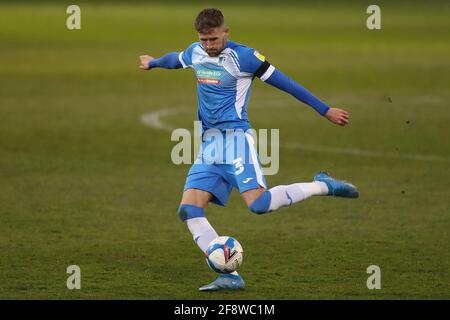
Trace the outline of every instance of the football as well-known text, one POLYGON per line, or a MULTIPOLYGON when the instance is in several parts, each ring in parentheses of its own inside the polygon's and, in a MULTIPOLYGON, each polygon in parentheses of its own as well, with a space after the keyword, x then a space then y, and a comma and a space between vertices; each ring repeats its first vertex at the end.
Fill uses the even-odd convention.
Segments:
POLYGON ((218 273, 230 273, 238 269, 242 265, 243 259, 243 249, 241 245, 237 240, 232 237, 226 236, 221 236, 216 238, 210 242, 206 251, 206 259, 207 263, 212 270, 218 273))

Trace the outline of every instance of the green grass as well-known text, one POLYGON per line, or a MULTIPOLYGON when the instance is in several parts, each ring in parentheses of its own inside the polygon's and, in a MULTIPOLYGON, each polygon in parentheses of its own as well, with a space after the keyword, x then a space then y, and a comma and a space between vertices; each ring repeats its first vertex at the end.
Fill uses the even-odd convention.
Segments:
POLYGON ((158 56, 169 51, 182 50, 197 39, 191 23, 203 4, 188 5, 136 4, 125 5, 104 1, 99 4, 82 4, 82 30, 69 32, 65 27, 66 5, 54 3, 43 4, 6 2, 0 8, 0 299, 450 299, 449 203, 450 121, 450 37, 449 5, 444 2, 401 4, 382 3, 382 31, 368 31, 365 26, 367 3, 291 5, 223 5, 233 40, 258 48, 270 62, 331 104, 349 109, 352 124, 345 128, 334 126, 288 96, 256 80, 248 112, 254 128, 280 128, 280 172, 266 179, 270 186, 310 180, 316 171, 326 169, 334 175, 351 180, 361 189, 361 198, 355 201, 326 198, 313 199, 262 217, 249 212, 235 190, 226 209, 211 205, 206 214, 219 233, 234 236, 243 244, 246 254, 241 273, 248 284, 245 292, 204 294, 196 289, 216 277, 208 268, 185 226, 176 215, 188 167, 172 165, 170 133, 145 127, 140 121, 141 114, 182 105, 193 107, 163 119, 174 126, 191 129, 196 115, 195 84, 192 71, 153 70, 147 73, 137 70, 138 56, 144 52, 158 56), (297 143, 399 155, 399 157, 363 156, 302 150, 287 146, 297 143), (382 267, 382 290, 369 291, 366 287, 366 268, 373 263, 382 267), (81 266, 81 290, 66 289, 66 267, 72 264, 81 266), (402 159, 402 155, 439 156, 443 161, 402 159))

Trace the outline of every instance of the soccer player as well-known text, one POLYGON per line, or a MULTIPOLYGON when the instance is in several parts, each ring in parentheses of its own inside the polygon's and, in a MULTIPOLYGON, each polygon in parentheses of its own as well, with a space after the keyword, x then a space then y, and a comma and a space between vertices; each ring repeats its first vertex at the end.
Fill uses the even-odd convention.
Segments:
MULTIPOLYGON (((183 68, 194 68, 197 81, 198 103, 198 115, 204 133, 211 129, 220 130, 225 140, 226 132, 233 130, 243 132, 251 128, 246 111, 249 100, 251 86, 255 77, 275 87, 292 95, 300 101, 308 105, 334 124, 345 126, 349 121, 348 111, 329 107, 304 88, 270 64, 265 57, 254 49, 238 43, 228 40, 229 29, 225 24, 222 12, 214 8, 201 10, 194 23, 200 41, 193 43, 182 52, 171 52, 158 59, 148 55, 140 55, 140 68, 147 71, 156 68, 176 69, 183 68)), ((357 198, 359 194, 355 186, 350 183, 335 179, 323 172, 316 173, 312 182, 279 185, 268 190, 251 135, 246 132, 243 136, 243 148, 237 148, 228 142, 222 143, 224 154, 231 155, 231 161, 204 161, 207 157, 205 150, 216 142, 203 136, 201 151, 188 173, 178 214, 182 221, 186 223, 196 243, 205 254, 209 243, 219 235, 205 217, 205 208, 209 202, 225 206, 233 187, 238 189, 250 211, 257 214, 264 214, 301 201, 314 196, 331 196, 357 198)), ((215 281, 198 289, 202 291, 233 290, 244 288, 245 282, 236 271, 229 274, 220 274, 215 281)))

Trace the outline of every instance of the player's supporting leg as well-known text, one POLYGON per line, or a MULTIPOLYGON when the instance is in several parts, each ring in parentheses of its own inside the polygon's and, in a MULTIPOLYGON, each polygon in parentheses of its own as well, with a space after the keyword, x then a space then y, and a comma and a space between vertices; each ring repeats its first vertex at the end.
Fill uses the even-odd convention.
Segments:
POLYGON ((194 189, 188 189, 183 193, 183 197, 180 206, 178 210, 178 214, 181 220, 186 223, 192 235, 194 240, 204 254, 210 242, 218 236, 218 234, 211 225, 205 216, 205 209, 212 196, 210 193, 202 190, 194 189))
POLYGON ((262 192, 258 192, 259 194, 253 202, 247 203, 251 211, 258 214, 261 214, 274 211, 284 206, 289 206, 293 204, 309 198, 315 195, 326 195, 353 198, 360 196, 355 186, 348 182, 337 180, 322 172, 319 172, 314 178, 314 182, 304 183, 296 183, 289 185, 282 185, 274 187, 269 190, 262 192))
MULTIPOLYGON (((183 193, 183 197, 180 206, 178 210, 178 214, 181 220, 185 221, 196 243, 204 254, 208 248, 208 244, 214 239, 219 236, 206 218, 204 213, 206 206, 213 196, 208 192, 196 189, 188 189, 183 193)), ((221 274, 216 280, 209 284, 199 288, 200 291, 236 290, 244 288, 245 284, 241 276, 236 271, 229 274, 221 274)))

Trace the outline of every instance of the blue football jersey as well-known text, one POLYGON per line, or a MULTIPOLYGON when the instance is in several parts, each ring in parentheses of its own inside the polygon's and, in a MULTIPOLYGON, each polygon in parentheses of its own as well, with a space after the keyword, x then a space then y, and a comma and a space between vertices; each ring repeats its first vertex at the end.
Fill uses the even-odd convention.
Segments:
POLYGON ((247 111, 253 79, 257 76, 264 80, 268 78, 275 69, 269 64, 263 56, 254 49, 232 41, 228 41, 225 47, 218 57, 210 57, 204 49, 200 42, 193 43, 185 50, 178 55, 183 68, 194 68, 197 83, 198 103, 198 117, 202 124, 203 130, 214 128, 221 130, 232 129, 241 129, 246 130, 251 127, 247 117, 247 111))

